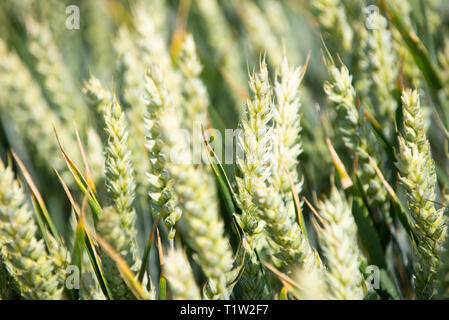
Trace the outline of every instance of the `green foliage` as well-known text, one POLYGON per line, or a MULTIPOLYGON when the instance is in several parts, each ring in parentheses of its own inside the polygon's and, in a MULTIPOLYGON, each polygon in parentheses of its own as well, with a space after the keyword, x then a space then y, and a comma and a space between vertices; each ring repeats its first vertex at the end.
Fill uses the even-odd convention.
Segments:
POLYGON ((0 258, 0 299, 448 299, 449 244, 445 211, 449 187, 448 117, 449 72, 448 7, 441 1, 363 1, 327 0, 299 1, 252 0, 137 1, 119 0, 78 1, 81 28, 69 29, 65 9, 71 1, 4 1, 0 3, 0 258), (368 10, 368 5, 377 5, 378 14, 368 10))

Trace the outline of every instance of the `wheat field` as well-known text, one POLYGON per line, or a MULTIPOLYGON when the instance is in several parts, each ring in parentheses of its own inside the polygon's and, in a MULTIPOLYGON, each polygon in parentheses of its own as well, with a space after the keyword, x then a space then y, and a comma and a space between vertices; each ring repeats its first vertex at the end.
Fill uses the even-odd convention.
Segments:
POLYGON ((360 300, 449 299, 449 239, 446 235, 449 188, 449 4, 442 0, 282 0, 77 0, 5 0, 0 2, 0 299, 67 300, 228 300, 360 300))

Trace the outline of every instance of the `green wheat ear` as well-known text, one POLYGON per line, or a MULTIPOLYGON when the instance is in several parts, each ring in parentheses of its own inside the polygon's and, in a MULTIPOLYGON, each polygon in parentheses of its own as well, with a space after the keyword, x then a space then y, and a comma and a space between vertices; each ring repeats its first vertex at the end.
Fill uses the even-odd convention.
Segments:
POLYGON ((180 250, 171 249, 164 259, 164 263, 163 268, 164 274, 167 279, 172 294, 172 298, 178 300, 197 300, 201 299, 200 291, 195 281, 191 267, 184 252, 180 250))
MULTIPOLYGON (((315 251, 311 247, 305 235, 298 224, 292 211, 292 202, 286 190, 286 185, 281 185, 281 194, 276 187, 275 179, 287 179, 286 175, 280 171, 286 169, 275 162, 279 160, 279 155, 273 160, 273 146, 277 148, 285 148, 286 153, 293 153, 286 156, 287 166, 295 165, 294 155, 300 153, 300 146, 296 140, 296 134, 293 138, 285 139, 287 135, 299 128, 299 123, 294 120, 297 115, 292 115, 293 123, 284 123, 281 113, 283 108, 293 108, 293 114, 298 110, 297 99, 295 91, 290 98, 287 91, 282 92, 282 90, 297 90, 297 79, 289 78, 288 72, 296 72, 288 70, 288 66, 284 64, 284 83, 278 85, 278 97, 280 105, 276 111, 272 97, 272 90, 266 63, 263 59, 260 64, 260 71, 250 77, 250 87, 253 93, 253 98, 248 100, 246 106, 249 119, 242 121, 243 136, 240 142, 244 155, 237 158, 237 164, 244 177, 236 179, 239 192, 238 203, 242 210, 242 214, 239 220, 242 228, 248 235, 248 242, 252 248, 258 248, 259 234, 264 227, 267 232, 265 236, 269 239, 274 254, 284 267, 288 269, 297 264, 304 264, 308 266, 321 268, 321 264, 315 251), (274 133, 271 123, 275 111, 279 125, 278 132, 274 133), (289 82, 293 80, 293 84, 289 82)), ((298 184, 299 180, 295 177, 294 183, 298 184)))
MULTIPOLYGON (((63 123, 58 115, 50 108, 43 95, 38 83, 35 81, 31 72, 23 62, 17 53, 9 49, 6 42, 0 38, 0 56, 2 56, 0 63, 0 84, 4 88, 0 94, 0 111, 3 124, 10 120, 12 125, 20 134, 20 139, 22 139, 30 146, 37 146, 36 153, 37 162, 45 166, 49 169, 53 167, 59 170, 64 171, 66 167, 64 162, 59 153, 59 149, 54 137, 52 125, 58 128, 64 128, 63 123)), ((72 136, 69 135, 65 132, 61 132, 61 139, 72 146, 76 144, 72 136)))
MULTIPOLYGON (((159 148, 164 157, 159 159, 164 160, 164 167, 157 169, 165 173, 161 178, 169 178, 176 182, 172 184, 173 196, 182 212, 185 229, 185 238, 188 244, 195 250, 198 263, 208 279, 205 291, 210 298, 221 298, 230 294, 228 285, 235 279, 229 279, 232 273, 233 261, 233 254, 228 240, 225 236, 223 223, 218 212, 218 205, 216 197, 216 188, 213 176, 201 168, 193 165, 188 140, 181 136, 182 120, 179 109, 169 105, 160 110, 151 125, 156 125, 159 139, 148 146, 159 148)), ((157 68, 152 68, 149 77, 149 87, 152 98, 155 102, 154 109, 165 103, 171 103, 164 88, 166 88, 161 75, 157 68)))
POLYGON ((389 207, 388 194, 381 181, 377 175, 375 169, 371 164, 369 160, 370 156, 375 161, 378 168, 382 159, 382 154, 379 150, 379 146, 368 121, 364 119, 363 111, 356 106, 356 93, 352 83, 352 74, 351 76, 348 69, 344 64, 338 69, 333 63, 329 62, 327 64, 330 80, 325 82, 324 86, 324 90, 330 103, 335 110, 339 133, 341 134, 344 145, 353 153, 353 157, 358 156, 358 161, 362 186, 368 198, 369 204, 378 207, 375 212, 378 216, 376 218, 384 221, 388 224, 392 223, 389 213, 389 207))
POLYGON ((377 119, 383 123, 391 122, 390 126, 384 126, 384 132, 388 137, 392 137, 393 125, 392 119, 394 120, 397 103, 393 93, 396 83, 398 71, 397 70, 397 55, 393 47, 391 31, 388 28, 388 22, 381 14, 372 16, 378 28, 368 31, 362 40, 361 47, 361 60, 360 65, 363 72, 360 80, 356 82, 357 89, 362 88, 359 92, 361 96, 368 96, 364 102, 369 103, 370 111, 374 113, 377 119))
POLYGON ((162 116, 173 108, 173 102, 165 86, 159 66, 154 64, 150 69, 148 73, 146 86, 147 110, 145 119, 146 137, 146 147, 148 151, 150 164, 147 176, 149 187, 149 194, 153 211, 157 215, 161 217, 169 233, 169 239, 173 239, 175 235, 175 231, 174 226, 181 217, 181 210, 178 205, 173 188, 173 180, 167 168, 167 156, 164 152, 163 145, 167 142, 163 140, 163 134, 160 123, 162 116))
MULTIPOLYGON (((130 159, 130 154, 127 144, 128 135, 125 115, 116 99, 114 97, 112 103, 104 107, 104 114, 105 130, 107 135, 105 172, 106 178, 106 188, 111 200, 113 209, 103 211, 99 218, 99 226, 98 231, 114 249, 123 257, 126 262, 135 272, 139 270, 141 263, 138 253, 136 236, 137 232, 135 227, 136 215, 134 207, 135 190, 134 173, 130 159)), ((121 277, 115 262, 106 255, 103 256, 106 260, 105 265, 105 272, 107 280, 111 283, 111 292, 114 298, 119 299, 132 298, 133 296, 121 277)))
POLYGON ((135 190, 134 173, 130 159, 130 152, 127 145, 128 133, 125 115, 115 97, 112 104, 107 107, 104 114, 105 128, 108 138, 106 149, 106 187, 112 203, 120 218, 120 224, 125 236, 128 247, 127 253, 129 257, 124 258, 130 266, 136 262, 137 256, 136 231, 135 227, 136 215, 134 207, 135 190))
POLYGON ((81 96, 79 91, 73 82, 70 72, 67 66, 64 62, 61 53, 54 40, 49 24, 39 22, 31 16, 27 16, 25 20, 25 27, 28 38, 27 44, 29 52, 33 56, 35 63, 33 67, 35 71, 42 79, 39 83, 49 99, 50 104, 56 109, 64 124, 68 124, 76 120, 80 126, 86 122, 88 113, 86 106, 81 96))
POLYGON ((316 14, 319 25, 322 30, 323 31, 332 35, 332 41, 339 41, 342 48, 348 53, 352 47, 352 41, 354 36, 354 32, 348 23, 348 21, 343 4, 337 0, 315 0, 311 1, 312 11, 316 14))
MULTIPOLYGON (((22 297, 26 299, 62 299, 64 284, 59 274, 64 271, 55 268, 57 257, 48 253, 43 240, 37 240, 37 226, 34 221, 33 214, 28 205, 23 189, 15 179, 12 169, 6 166, 0 160, 0 239, 2 268, 7 270, 6 281, 1 285, 8 285, 12 283, 15 287, 14 291, 19 290, 22 297)), ((2 295, 7 288, 1 287, 2 295)))
POLYGON ((364 298, 364 294, 362 284, 363 278, 360 269, 360 264, 361 254, 358 246, 357 233, 357 227, 353 217, 351 207, 342 193, 332 186, 330 197, 319 202, 318 209, 322 226, 318 228, 319 241, 327 267, 327 271, 325 271, 325 278, 329 291, 329 297, 333 299, 342 300, 360 300, 364 298))
POLYGON ((414 244, 417 257, 414 266, 416 280, 415 285, 416 293, 418 298, 427 299, 432 296, 437 285, 436 274, 439 264, 438 253, 445 237, 446 222, 443 215, 444 209, 435 209, 436 190, 436 180, 435 165, 431 155, 430 145, 426 137, 423 116, 418 91, 407 89, 402 93, 403 121, 403 129, 399 138, 399 151, 397 155, 397 166, 400 172, 400 179, 407 192, 407 205, 415 221, 415 228, 419 242, 414 244))

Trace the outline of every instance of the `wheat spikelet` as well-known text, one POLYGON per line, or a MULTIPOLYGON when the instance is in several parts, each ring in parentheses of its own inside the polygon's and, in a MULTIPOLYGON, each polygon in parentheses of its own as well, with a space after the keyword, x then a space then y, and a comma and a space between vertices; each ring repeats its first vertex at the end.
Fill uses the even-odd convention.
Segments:
POLYGON ((276 189, 278 189, 292 218, 296 219, 294 206, 290 182, 290 178, 295 186, 295 191, 300 194, 302 190, 303 179, 297 170, 298 164, 298 158, 302 151, 302 145, 300 137, 300 133, 302 129, 300 121, 301 118, 300 111, 301 104, 299 96, 299 88, 301 80, 301 74, 304 70, 300 67, 294 68, 290 67, 285 56, 280 68, 279 76, 276 80, 274 88, 276 99, 273 110, 273 119, 275 122, 275 126, 273 138, 273 152, 272 171, 270 177, 270 181, 276 189))
POLYGON ((183 117, 183 124, 185 128, 191 130, 196 122, 204 123, 206 119, 206 113, 209 102, 207 91, 200 77, 202 66, 198 56, 197 56, 195 43, 192 35, 188 34, 182 43, 179 55, 177 59, 177 63, 181 71, 183 78, 182 95, 183 97, 182 102, 185 106, 185 117, 183 117))

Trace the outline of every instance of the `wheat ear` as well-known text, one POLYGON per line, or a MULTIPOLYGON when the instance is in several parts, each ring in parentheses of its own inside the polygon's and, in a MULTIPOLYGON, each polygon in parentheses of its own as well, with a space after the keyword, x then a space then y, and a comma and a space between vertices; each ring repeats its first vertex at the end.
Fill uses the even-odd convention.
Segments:
POLYGON ((163 270, 166 277, 172 294, 172 298, 178 300, 200 300, 201 296, 200 291, 195 281, 191 267, 184 252, 176 249, 171 249, 166 256, 164 260, 163 270))
POLYGON ((27 299, 61 299, 63 295, 64 282, 61 283, 59 275, 63 270, 54 269, 57 264, 56 258, 47 252, 43 240, 37 240, 37 226, 34 221, 33 212, 29 209, 23 189, 15 179, 11 169, 0 162, 0 246, 6 250, 2 252, 2 262, 12 276, 16 279, 20 289, 21 296, 27 299))
POLYGON ((327 267, 325 274, 325 278, 329 289, 329 297, 333 299, 342 300, 358 300, 363 299, 364 295, 362 284, 363 277, 359 269, 360 265, 360 253, 357 238, 357 228, 352 214, 351 207, 346 200, 343 194, 333 185, 329 199, 324 199, 318 203, 318 208, 323 226, 318 229, 320 247, 322 248, 327 267))
POLYGON ((425 133, 423 116, 420 104, 418 92, 414 90, 406 89, 401 96, 403 111, 403 129, 399 138, 399 151, 397 155, 397 166, 400 172, 400 179, 407 192, 407 205, 415 221, 415 227, 418 242, 415 246, 416 253, 418 258, 414 265, 416 279, 415 284, 416 293, 418 298, 427 299, 433 295, 436 284, 436 274, 439 263, 439 251, 444 239, 446 226, 443 209, 436 209, 434 203, 435 197, 436 179, 435 166, 431 154, 430 146, 425 133))

